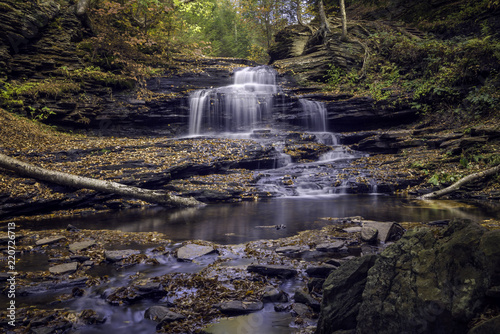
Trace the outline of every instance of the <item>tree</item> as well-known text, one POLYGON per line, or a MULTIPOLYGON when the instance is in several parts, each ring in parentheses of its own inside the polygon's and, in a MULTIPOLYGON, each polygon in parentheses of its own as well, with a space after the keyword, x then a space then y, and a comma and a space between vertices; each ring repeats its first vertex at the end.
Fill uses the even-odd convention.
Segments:
POLYGON ((342 28, 341 41, 347 41, 347 22, 345 6, 345 2, 344 0, 340 0, 340 8, 341 16, 342 28))

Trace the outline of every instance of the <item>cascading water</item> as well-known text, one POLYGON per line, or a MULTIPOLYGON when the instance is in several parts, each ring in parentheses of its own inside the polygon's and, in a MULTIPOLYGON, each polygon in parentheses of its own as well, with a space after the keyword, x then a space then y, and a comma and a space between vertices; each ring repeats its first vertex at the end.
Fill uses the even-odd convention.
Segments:
POLYGON ((274 99, 283 92, 277 82, 277 72, 269 66, 260 66, 237 69, 234 73, 234 84, 218 88, 198 90, 191 94, 190 101, 189 135, 193 136, 205 134, 218 135, 233 138, 250 138, 261 141, 265 145, 271 144, 276 151, 276 162, 273 170, 265 171, 267 176, 259 180, 258 184, 263 190, 285 196, 298 196, 345 193, 348 186, 348 180, 342 180, 339 176, 342 169, 351 160, 360 156, 346 151, 343 147, 338 145, 338 140, 336 135, 328 131, 327 120, 327 111, 324 103, 303 98, 297 99, 300 110, 297 115, 301 122, 301 128, 315 137, 317 142, 332 147, 332 151, 322 156, 317 163, 299 164, 292 163, 290 156, 284 153, 286 134, 280 138, 280 134, 272 134, 269 128, 277 129, 273 121, 279 111, 273 109, 274 99))
POLYGON ((278 93, 280 87, 276 85, 276 71, 266 65, 253 68, 245 68, 235 71, 233 85, 211 89, 199 90, 192 93, 190 97, 189 135, 197 135, 206 133, 237 132, 249 131, 263 125, 271 115, 274 94, 278 93))

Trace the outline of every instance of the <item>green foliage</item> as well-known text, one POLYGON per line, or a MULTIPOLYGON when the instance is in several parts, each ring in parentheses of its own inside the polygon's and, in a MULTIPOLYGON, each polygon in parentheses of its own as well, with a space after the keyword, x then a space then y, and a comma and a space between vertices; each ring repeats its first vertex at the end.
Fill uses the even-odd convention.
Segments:
POLYGON ((324 77, 324 78, 329 86, 333 88, 337 87, 343 81, 346 76, 345 71, 341 68, 338 67, 333 64, 329 64, 329 70, 328 68, 327 73, 324 77))
POLYGON ((453 174, 442 171, 436 173, 432 175, 428 181, 429 183, 434 185, 435 186, 439 186, 443 184, 448 184, 453 183, 459 180, 463 177, 461 174, 453 174))

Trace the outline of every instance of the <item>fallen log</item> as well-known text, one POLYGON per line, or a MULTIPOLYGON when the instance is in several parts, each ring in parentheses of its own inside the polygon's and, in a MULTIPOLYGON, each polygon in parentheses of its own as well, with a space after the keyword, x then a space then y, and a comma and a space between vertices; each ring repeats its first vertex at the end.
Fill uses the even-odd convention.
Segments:
POLYGON ((447 194, 457 190, 463 185, 472 181, 492 175, 497 174, 500 170, 500 165, 495 166, 495 167, 479 172, 471 174, 459 180, 450 186, 446 188, 433 192, 420 196, 419 199, 430 199, 440 197, 447 194))
POLYGON ((143 200, 149 202, 174 207, 186 207, 201 206, 205 204, 191 197, 189 198, 180 197, 166 192, 141 188, 122 184, 116 182, 96 179, 47 169, 32 165, 0 153, 0 167, 13 171, 18 174, 28 177, 57 184, 74 188, 86 188, 106 193, 110 193, 143 200))

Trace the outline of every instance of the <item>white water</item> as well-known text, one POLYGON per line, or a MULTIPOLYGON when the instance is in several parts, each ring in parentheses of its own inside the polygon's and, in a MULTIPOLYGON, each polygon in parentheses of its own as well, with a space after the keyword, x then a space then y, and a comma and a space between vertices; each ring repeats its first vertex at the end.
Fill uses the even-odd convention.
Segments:
POLYGON ((326 115, 327 113, 325 105, 321 102, 304 99, 299 99, 299 102, 301 105, 305 115, 305 126, 312 131, 318 131, 323 132, 327 131, 326 119, 327 119, 326 115))

